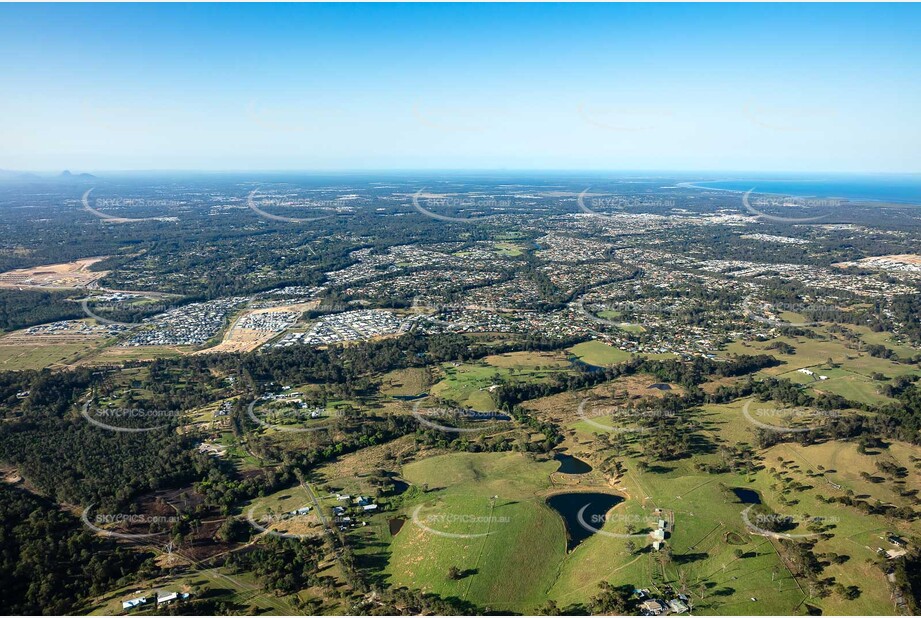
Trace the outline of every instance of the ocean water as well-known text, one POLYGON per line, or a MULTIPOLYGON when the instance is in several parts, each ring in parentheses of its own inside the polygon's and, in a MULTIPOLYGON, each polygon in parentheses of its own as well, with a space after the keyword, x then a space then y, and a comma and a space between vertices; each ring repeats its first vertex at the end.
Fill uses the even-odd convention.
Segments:
POLYGON ((913 204, 921 205, 921 174, 906 174, 902 175, 867 175, 781 178, 755 176, 722 180, 694 181, 692 186, 739 191, 747 191, 754 188, 756 193, 766 193, 800 197, 841 198, 855 201, 864 200, 913 204))

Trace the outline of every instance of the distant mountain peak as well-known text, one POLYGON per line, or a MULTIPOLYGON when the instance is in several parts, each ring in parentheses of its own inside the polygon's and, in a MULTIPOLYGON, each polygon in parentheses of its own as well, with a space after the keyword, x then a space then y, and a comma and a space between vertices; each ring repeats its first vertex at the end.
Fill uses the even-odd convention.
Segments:
POLYGON ((91 174, 87 173, 74 174, 69 170, 64 170, 59 176, 62 178, 85 178, 87 179, 96 177, 91 174))

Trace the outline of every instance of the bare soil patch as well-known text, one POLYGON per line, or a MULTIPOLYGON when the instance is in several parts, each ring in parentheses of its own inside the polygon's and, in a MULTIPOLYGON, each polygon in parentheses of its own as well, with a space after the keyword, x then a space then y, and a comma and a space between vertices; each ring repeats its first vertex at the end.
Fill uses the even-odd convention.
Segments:
POLYGON ((89 271, 92 265, 104 260, 107 256, 88 258, 65 263, 45 265, 8 271, 0 274, 0 288, 78 289, 85 288, 105 276, 110 271, 89 271))

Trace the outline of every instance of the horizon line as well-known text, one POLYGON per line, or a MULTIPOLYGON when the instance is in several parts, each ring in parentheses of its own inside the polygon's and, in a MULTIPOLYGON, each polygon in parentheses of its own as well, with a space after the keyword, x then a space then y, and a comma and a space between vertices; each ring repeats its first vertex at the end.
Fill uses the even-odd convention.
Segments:
POLYGON ((462 168, 456 167, 434 168, 393 167, 387 168, 241 168, 94 168, 87 169, 67 167, 60 168, 20 169, 0 168, 0 173, 30 175, 62 174, 67 173, 76 176, 83 174, 116 174, 185 173, 208 174, 245 174, 249 173, 310 174, 409 173, 527 173, 606 174, 610 173, 649 174, 757 174, 788 174, 800 176, 828 174, 833 175, 888 175, 921 176, 921 171, 880 170, 814 170, 806 171, 787 169, 704 169, 630 168, 568 168, 546 167, 476 167, 462 168))

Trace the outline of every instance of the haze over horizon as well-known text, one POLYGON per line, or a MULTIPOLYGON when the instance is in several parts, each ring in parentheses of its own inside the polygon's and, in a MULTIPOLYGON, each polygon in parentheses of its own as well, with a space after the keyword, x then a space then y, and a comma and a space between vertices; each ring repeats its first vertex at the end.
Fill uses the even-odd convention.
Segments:
POLYGON ((162 6, 10 5, 0 6, 0 52, 10 60, 0 71, 7 92, 0 104, 0 169, 48 171, 282 171, 487 170, 632 171, 856 173, 916 173, 921 155, 921 134, 915 115, 921 104, 921 9, 916 5, 749 5, 705 6, 665 5, 450 5, 162 6))

